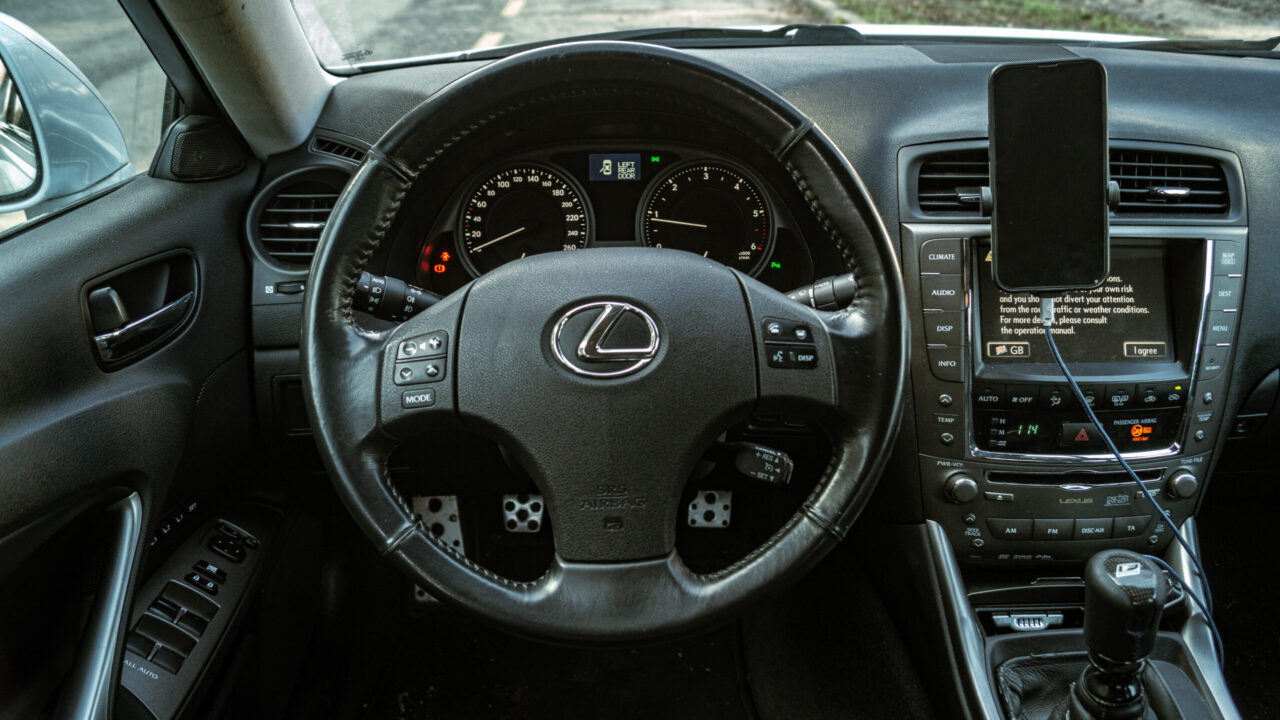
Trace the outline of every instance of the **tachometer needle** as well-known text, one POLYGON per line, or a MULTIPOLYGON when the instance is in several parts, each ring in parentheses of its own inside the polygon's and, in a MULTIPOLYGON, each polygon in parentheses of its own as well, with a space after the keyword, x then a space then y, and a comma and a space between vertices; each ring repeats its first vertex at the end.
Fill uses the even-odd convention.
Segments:
POLYGON ((652 222, 662 223, 680 226, 697 228, 702 229, 708 229, 709 226, 705 224, 690 222, 655 217, 651 217, 648 219, 652 222))
POLYGON ((523 226, 487 242, 473 248, 470 248, 470 252, 476 252, 484 248, 514 236, 526 230, 527 226, 523 226))

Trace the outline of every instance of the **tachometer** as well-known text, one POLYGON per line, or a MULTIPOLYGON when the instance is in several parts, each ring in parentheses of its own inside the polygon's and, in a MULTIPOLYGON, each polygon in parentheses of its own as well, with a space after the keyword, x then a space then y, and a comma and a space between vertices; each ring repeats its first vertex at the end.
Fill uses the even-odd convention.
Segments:
POLYGON ((673 167, 655 180, 642 203, 638 226, 644 242, 648 246, 680 249, 699 254, 748 273, 754 272, 767 255, 774 233, 772 213, 762 192, 746 171, 722 161, 700 160, 673 167))
POLYGON ((478 276, 507 262, 538 253, 579 249, 586 246, 591 225, 585 197, 568 176, 546 165, 525 162, 500 169, 483 178, 465 198, 458 230, 463 256, 469 268, 478 276))

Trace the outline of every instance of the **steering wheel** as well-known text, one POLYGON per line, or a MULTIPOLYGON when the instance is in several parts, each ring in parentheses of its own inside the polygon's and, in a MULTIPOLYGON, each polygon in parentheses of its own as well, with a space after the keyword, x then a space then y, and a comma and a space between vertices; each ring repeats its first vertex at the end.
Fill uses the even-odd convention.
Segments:
POLYGON ((641 44, 594 42, 546 47, 493 63, 444 88, 403 118, 377 143, 342 194, 317 249, 305 302, 301 357, 306 401, 321 455, 341 498, 377 549, 435 595, 520 634, 588 644, 673 636, 724 619, 765 593, 799 577, 846 534, 874 488, 896 433, 907 360, 906 312, 897 261, 888 236, 859 178, 825 134, 787 101, 751 80, 687 53, 641 44), (357 281, 411 192, 431 187, 433 162, 481 128, 502 118, 593 97, 651 100, 732 129, 771 153, 791 175, 815 219, 857 280, 856 296, 845 310, 818 312, 733 269, 690 253, 652 248, 607 248, 551 253, 509 263, 473 281, 393 330, 373 331, 359 326, 352 307, 357 281), (494 438, 527 471, 543 496, 556 550, 551 567, 537 582, 513 582, 471 562, 425 529, 390 481, 386 459, 399 443, 432 443, 432 431, 461 426, 494 438), (769 540, 733 565, 713 574, 696 574, 685 566, 674 547, 681 491, 708 446, 726 429, 764 411, 808 418, 828 435, 834 454, 811 496, 769 540), (791 332, 799 325, 809 330, 804 345, 776 343, 778 329, 791 332))

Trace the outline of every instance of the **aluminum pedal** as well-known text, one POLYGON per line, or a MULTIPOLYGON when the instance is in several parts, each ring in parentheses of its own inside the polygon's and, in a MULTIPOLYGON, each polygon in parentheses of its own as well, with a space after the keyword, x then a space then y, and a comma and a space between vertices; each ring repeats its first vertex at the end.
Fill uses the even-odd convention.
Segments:
MULTIPOLYGON (((465 544, 461 530, 457 496, 416 496, 411 498, 411 510, 420 518, 427 531, 462 555, 466 555, 465 544)), ((414 585, 414 601, 423 604, 436 604, 440 602, 424 589, 414 585)))
POLYGON ((544 524, 545 504, 541 495, 532 495, 521 494, 517 495, 503 495, 502 500, 502 516, 503 526, 509 533, 538 533, 544 524))
POLYGON ((720 490, 700 490, 697 495, 690 503, 688 507, 688 523, 690 527, 713 529, 724 529, 729 527, 731 519, 732 491, 720 490))

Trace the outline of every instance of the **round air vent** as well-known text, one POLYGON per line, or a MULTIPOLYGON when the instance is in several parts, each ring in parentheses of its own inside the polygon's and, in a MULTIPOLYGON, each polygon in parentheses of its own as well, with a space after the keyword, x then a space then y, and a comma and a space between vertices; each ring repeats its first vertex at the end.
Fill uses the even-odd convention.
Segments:
POLYGON ((255 199, 249 215, 248 232, 260 257, 282 268, 300 270, 308 269, 319 240, 333 210, 339 194, 349 178, 346 172, 329 168, 308 168, 287 174, 270 183, 255 199))

